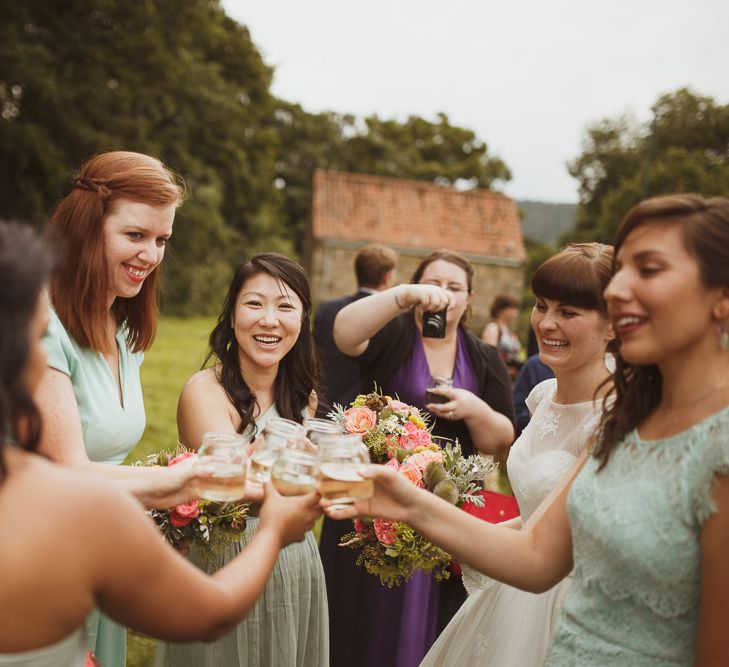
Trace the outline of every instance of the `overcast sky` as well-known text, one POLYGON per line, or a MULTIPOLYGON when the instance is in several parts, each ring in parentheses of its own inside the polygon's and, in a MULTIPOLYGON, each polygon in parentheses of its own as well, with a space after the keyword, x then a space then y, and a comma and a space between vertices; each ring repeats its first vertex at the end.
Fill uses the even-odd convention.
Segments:
POLYGON ((504 190, 514 198, 569 202, 577 200, 576 182, 566 172, 565 163, 579 154, 584 130, 591 122, 629 112, 641 120, 650 118, 650 106, 660 94, 687 86, 726 105, 729 101, 729 0, 640 0, 604 2, 589 0, 501 0, 222 0, 228 14, 248 27, 266 62, 275 68, 273 93, 313 112, 328 110, 401 119, 413 113, 434 121, 437 111, 446 112, 452 123, 470 128, 512 169, 513 179, 504 190))

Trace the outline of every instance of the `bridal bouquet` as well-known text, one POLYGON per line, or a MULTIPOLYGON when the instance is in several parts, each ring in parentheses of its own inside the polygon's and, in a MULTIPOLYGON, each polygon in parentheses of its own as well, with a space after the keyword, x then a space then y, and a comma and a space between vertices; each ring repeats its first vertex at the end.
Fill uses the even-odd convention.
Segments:
MULTIPOLYGON (((248 505, 242 502, 224 503, 200 499, 164 510, 156 509, 149 510, 148 514, 159 528, 166 540, 178 550, 184 550, 193 544, 203 547, 202 554, 203 558, 210 558, 230 543, 238 540, 245 529, 248 505)), ((152 466, 172 466, 188 458, 197 457, 197 453, 187 450, 180 445, 175 452, 163 451, 150 455, 142 462, 136 462, 135 465, 152 466)))
MULTIPOLYGON (((348 433, 360 433, 373 461, 395 469, 413 484, 427 489, 441 498, 459 507, 468 501, 479 508, 484 505, 479 481, 496 466, 490 460, 477 455, 463 457, 459 443, 446 442, 442 448, 436 443, 430 432, 429 416, 398 400, 374 392, 358 396, 348 409, 336 405, 330 417, 339 423, 348 433)), ((408 580, 416 570, 430 572, 439 580, 450 577, 451 556, 427 540, 405 523, 370 517, 354 520, 354 531, 342 537, 341 545, 360 550, 356 563, 391 587, 408 580)))

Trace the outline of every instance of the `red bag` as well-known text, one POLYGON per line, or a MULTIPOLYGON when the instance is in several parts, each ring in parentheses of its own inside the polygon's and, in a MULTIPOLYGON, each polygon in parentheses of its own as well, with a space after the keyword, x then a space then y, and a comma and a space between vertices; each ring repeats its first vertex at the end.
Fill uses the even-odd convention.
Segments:
POLYGON ((471 503, 465 503, 461 509, 476 517, 491 523, 498 523, 516 517, 520 514, 517 502, 515 497, 484 490, 479 493, 484 498, 485 506, 480 508, 471 503))
MULTIPOLYGON (((491 523, 498 523, 519 516, 520 513, 517 502, 515 497, 502 494, 490 491, 484 490, 479 493, 484 499, 484 506, 479 508, 472 503, 465 503, 462 508, 466 512, 478 518, 491 523)), ((457 561, 451 561, 451 569, 457 576, 462 573, 461 567, 457 561)))

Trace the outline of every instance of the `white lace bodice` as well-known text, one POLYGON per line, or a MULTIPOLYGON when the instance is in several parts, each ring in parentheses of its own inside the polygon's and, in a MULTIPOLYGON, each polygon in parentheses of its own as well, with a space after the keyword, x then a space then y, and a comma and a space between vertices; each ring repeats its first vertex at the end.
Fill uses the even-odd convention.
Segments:
POLYGON ((556 378, 544 381, 533 388, 526 400, 532 418, 511 449, 507 464, 508 476, 518 502, 523 522, 527 520, 542 501, 565 475, 594 432, 601 414, 601 403, 590 401, 572 404, 556 404, 553 399, 557 384, 556 378))
MULTIPOLYGON (((525 401, 533 417, 511 449, 507 464, 508 476, 519 505, 522 522, 526 521, 543 500, 566 474, 595 431, 601 414, 601 402, 590 401, 573 404, 554 403, 553 397, 557 387, 557 380, 553 378, 544 381, 534 387, 525 401)), ((481 574, 464 564, 463 569, 464 585, 470 596, 475 590, 484 590, 494 584, 493 580, 481 574)))

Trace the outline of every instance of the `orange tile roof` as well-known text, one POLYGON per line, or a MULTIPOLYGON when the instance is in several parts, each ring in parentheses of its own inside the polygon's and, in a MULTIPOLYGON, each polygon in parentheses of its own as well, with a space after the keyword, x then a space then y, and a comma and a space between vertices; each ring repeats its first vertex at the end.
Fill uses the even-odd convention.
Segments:
POLYGON ((504 195, 481 189, 462 191, 417 180, 403 180, 362 174, 317 170, 314 175, 312 218, 312 232, 315 239, 338 239, 350 241, 375 242, 399 246, 433 249, 445 248, 465 253, 495 257, 521 262, 526 258, 516 202, 504 195))

